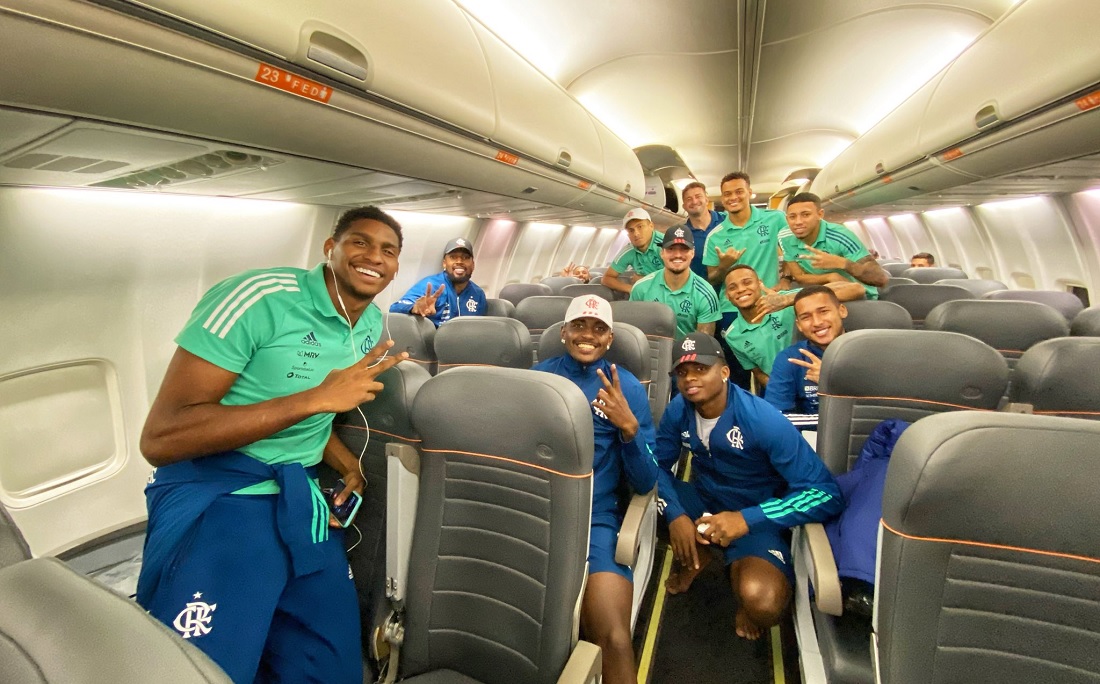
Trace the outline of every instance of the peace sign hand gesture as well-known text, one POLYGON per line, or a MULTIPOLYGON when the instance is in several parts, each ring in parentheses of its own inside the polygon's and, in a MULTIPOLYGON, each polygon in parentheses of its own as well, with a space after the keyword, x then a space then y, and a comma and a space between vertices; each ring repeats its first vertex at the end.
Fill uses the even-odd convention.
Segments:
POLYGON ((391 340, 387 340, 376 345, 361 359, 347 368, 333 370, 314 390, 318 398, 320 412, 331 413, 341 413, 352 409, 359 405, 373 400, 383 388, 383 384, 376 380, 379 375, 409 357, 407 352, 389 356, 388 351, 395 343, 391 340))
POLYGON ((818 270, 844 270, 848 263, 848 261, 845 257, 829 253, 815 248, 811 246, 806 246, 805 249, 809 250, 809 254, 800 254, 799 257, 808 260, 811 267, 818 270))
POLYGON ((598 391, 596 399, 592 403, 593 407, 604 413, 611 422, 620 429, 623 440, 627 442, 631 441, 638 432, 639 424, 630 407, 622 391, 616 365, 612 363, 610 381, 599 368, 597 372, 603 384, 603 388, 598 391))
POLYGON ((821 367, 822 366, 821 359, 807 349, 799 349, 801 354, 807 357, 808 361, 792 358, 787 360, 791 363, 803 367, 807 369, 805 376, 808 381, 815 383, 819 382, 821 367))
POLYGON ((417 299, 414 303, 410 313, 416 315, 427 317, 436 314, 436 303, 438 299, 444 291, 444 286, 440 285, 437 290, 433 293, 430 282, 426 287, 425 294, 417 299))

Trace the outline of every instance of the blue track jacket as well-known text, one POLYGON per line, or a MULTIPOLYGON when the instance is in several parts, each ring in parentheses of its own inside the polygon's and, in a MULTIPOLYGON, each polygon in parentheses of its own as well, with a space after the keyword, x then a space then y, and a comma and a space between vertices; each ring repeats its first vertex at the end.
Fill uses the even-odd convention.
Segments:
POLYGON ((709 444, 704 445, 697 436, 695 408, 680 394, 668 404, 657 433, 657 458, 659 466, 659 506, 668 522, 686 514, 675 493, 672 470, 680 455, 682 446, 692 450, 693 483, 714 515, 722 511, 740 511, 751 531, 784 529, 807 523, 824 521, 839 513, 844 505, 836 482, 810 446, 791 423, 770 404, 728 382, 727 405, 710 435, 709 444))
POLYGON ((461 294, 457 293, 445 272, 441 272, 425 277, 412 286, 403 297, 390 306, 389 312, 407 314, 411 312, 416 300, 424 295, 429 283, 433 293, 441 284, 445 288, 436 303, 436 313, 428 317, 436 327, 457 316, 486 315, 487 309, 487 300, 484 291, 472 281, 468 281, 461 294))
MULTIPOLYGON (((624 469, 633 489, 640 494, 651 491, 656 483, 658 466, 654 456, 654 429, 646 390, 632 373, 624 368, 616 367, 623 393, 639 424, 638 432, 630 442, 624 442, 620 430, 600 411, 593 406, 594 444, 592 521, 613 519, 619 525, 618 490, 624 469)), ((573 381, 591 403, 603 385, 596 371, 601 369, 607 378, 611 379, 611 364, 603 359, 585 367, 567 354, 539 362, 532 369, 555 374, 573 381)))

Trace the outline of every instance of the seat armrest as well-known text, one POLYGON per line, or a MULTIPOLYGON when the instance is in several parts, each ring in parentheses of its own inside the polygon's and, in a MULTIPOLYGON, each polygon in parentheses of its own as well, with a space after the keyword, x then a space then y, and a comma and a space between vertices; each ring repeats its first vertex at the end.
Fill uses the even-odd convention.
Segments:
POLYGON ((386 445, 387 469, 386 565, 386 597, 399 607, 405 595, 419 489, 420 453, 410 445, 391 443, 386 445))
POLYGON ((586 684, 598 682, 602 671, 602 653, 600 648, 594 644, 583 640, 578 642, 558 679, 558 684, 586 684))
POLYGON ((629 567, 633 567, 638 557, 642 535, 642 529, 646 512, 651 505, 655 505, 657 493, 656 487, 651 491, 644 494, 637 494, 632 497, 624 517, 618 537, 615 554, 615 562, 629 567))
POLYGON ((812 582, 815 594, 815 600, 818 610, 829 615, 840 616, 843 612, 843 601, 837 567, 829 540, 821 523, 810 523, 803 526, 802 543, 801 552, 808 554, 812 582))

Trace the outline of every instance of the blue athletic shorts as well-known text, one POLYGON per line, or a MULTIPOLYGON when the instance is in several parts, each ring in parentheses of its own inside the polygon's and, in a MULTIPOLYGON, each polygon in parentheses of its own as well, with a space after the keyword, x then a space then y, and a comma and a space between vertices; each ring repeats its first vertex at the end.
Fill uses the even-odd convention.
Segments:
MULTIPOLYGON (((751 531, 746 535, 738 539, 725 548, 715 545, 714 547, 722 552, 726 566, 747 556, 759 557, 767 561, 784 573, 793 586, 794 574, 789 543, 780 531, 751 531)), ((719 506, 707 506, 695 486, 690 483, 677 480, 674 483, 678 500, 689 517, 694 521, 706 513, 717 513, 722 511, 719 506)))
POLYGON ((614 559, 620 525, 610 521, 599 521, 593 520, 591 528, 590 545, 588 558, 590 575, 599 572, 610 572, 620 575, 633 582, 632 570, 627 566, 616 563, 614 559))
POLYGON ((325 561, 322 571, 293 578, 288 552, 279 535, 275 519, 277 495, 226 495, 216 499, 187 534, 145 608, 154 616, 210 656, 236 682, 313 682, 361 684, 362 668, 358 600, 343 545, 342 530, 331 529, 329 539, 321 543, 325 561))

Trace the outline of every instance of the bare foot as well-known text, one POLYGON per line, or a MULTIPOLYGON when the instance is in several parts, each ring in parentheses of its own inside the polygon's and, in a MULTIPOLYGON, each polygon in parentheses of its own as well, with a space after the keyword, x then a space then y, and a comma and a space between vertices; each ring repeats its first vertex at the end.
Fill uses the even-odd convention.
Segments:
POLYGON ((666 582, 666 589, 668 593, 673 595, 683 593, 687 591, 695 578, 709 563, 711 559, 711 554, 707 553, 701 553, 699 559, 699 567, 695 568, 690 565, 684 565, 676 562, 666 582))
POLYGON ((763 635, 764 630, 750 619, 744 609, 740 608, 737 612, 735 618, 735 630, 737 635, 748 640, 757 640, 763 635))

